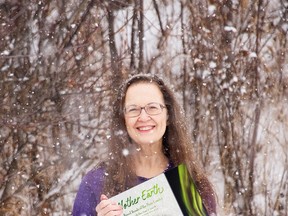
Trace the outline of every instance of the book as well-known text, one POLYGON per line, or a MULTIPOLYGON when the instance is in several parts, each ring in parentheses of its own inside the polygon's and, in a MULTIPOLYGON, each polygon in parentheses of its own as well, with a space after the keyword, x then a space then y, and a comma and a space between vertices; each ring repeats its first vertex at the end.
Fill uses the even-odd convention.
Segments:
POLYGON ((123 216, 204 216, 208 215, 204 206, 200 195, 196 188, 196 186, 187 169, 186 165, 182 164, 146 181, 123 192, 111 198, 113 200, 123 207, 123 216))

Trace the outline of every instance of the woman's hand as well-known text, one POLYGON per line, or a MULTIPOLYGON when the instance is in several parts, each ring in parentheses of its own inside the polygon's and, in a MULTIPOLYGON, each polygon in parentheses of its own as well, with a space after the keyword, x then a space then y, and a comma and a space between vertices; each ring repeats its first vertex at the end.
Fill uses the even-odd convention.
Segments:
POLYGON ((98 216, 121 216, 123 212, 122 206, 118 205, 117 202, 109 200, 108 197, 102 194, 100 198, 101 201, 100 202, 96 207, 96 211, 98 216))

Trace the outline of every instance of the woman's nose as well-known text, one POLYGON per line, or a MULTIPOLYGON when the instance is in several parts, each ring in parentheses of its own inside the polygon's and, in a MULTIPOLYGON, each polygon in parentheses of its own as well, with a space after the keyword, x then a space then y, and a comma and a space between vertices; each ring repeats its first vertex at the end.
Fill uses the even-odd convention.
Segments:
POLYGON ((144 108, 143 109, 142 108, 138 119, 143 121, 150 120, 150 114, 149 116, 144 108))

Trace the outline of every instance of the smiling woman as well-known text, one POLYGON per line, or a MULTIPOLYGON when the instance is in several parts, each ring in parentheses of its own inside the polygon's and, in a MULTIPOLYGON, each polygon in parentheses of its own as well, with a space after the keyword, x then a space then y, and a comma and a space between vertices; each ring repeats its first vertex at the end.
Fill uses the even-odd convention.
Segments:
POLYGON ((172 92, 161 79, 154 75, 145 75, 141 74, 132 77, 123 84, 120 89, 116 100, 113 106, 113 115, 111 133, 111 139, 109 143, 109 158, 87 174, 83 179, 76 197, 73 210, 73 215, 122 215, 122 206, 108 199, 108 197, 118 194, 132 187, 158 175, 180 164, 186 164, 203 201, 203 205, 207 211, 208 215, 216 214, 216 205, 214 192, 209 181, 202 170, 197 166, 197 162, 193 152, 191 140, 187 132, 187 126, 180 108, 172 92))
POLYGON ((163 96, 160 90, 156 84, 152 83, 139 83, 131 86, 127 91, 124 104, 124 112, 126 128, 129 135, 135 145, 136 146, 141 149, 141 153, 148 155, 151 155, 156 152, 162 152, 162 138, 164 134, 166 129, 167 119, 168 115, 164 105, 165 104, 163 96), (136 117, 135 114, 139 114, 136 117))

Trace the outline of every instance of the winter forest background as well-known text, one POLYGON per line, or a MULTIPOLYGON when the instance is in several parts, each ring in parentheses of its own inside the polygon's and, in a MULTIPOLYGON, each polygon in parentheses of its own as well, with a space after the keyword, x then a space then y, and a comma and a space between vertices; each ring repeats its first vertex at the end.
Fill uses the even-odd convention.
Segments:
POLYGON ((184 109, 194 141, 193 146, 214 185, 218 195, 219 215, 288 215, 288 137, 288 92, 288 0, 160 0, 53 0, 0 0, 0 175, 0 215, 69 215, 81 179, 106 153, 106 143, 109 138, 110 108, 112 97, 122 80, 135 73, 155 73, 164 78, 172 87, 184 109))

